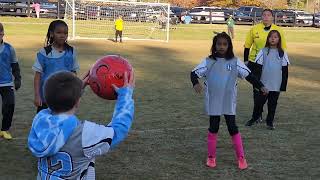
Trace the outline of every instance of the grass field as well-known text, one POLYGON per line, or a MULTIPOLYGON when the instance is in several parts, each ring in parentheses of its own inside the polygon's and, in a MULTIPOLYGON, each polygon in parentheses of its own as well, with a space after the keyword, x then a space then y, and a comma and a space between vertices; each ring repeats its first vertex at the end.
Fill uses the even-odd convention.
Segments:
MULTIPOLYGON (((136 73, 136 83, 135 98, 136 110, 134 124, 128 138, 117 149, 102 157, 97 159, 96 166, 97 179, 231 179, 316 179, 320 176, 319 165, 320 144, 319 140, 320 120, 319 98, 320 82, 320 30, 312 28, 284 28, 288 46, 288 52, 292 65, 290 66, 288 92, 281 94, 275 120, 276 131, 266 130, 264 123, 250 128, 243 126, 250 117, 252 109, 252 95, 251 88, 246 81, 240 81, 239 86, 237 117, 237 122, 243 138, 249 169, 242 171, 238 170, 230 138, 227 131, 225 123, 221 123, 217 151, 217 168, 212 170, 205 167, 204 163, 206 158, 206 138, 208 119, 203 110, 203 96, 196 95, 193 90, 189 78, 189 72, 202 58, 208 55, 211 44, 212 31, 222 31, 226 27, 221 25, 191 25, 189 26, 179 26, 171 32, 171 39, 170 43, 132 41, 121 44, 115 44, 110 41, 97 41, 83 40, 70 42, 77 50, 82 74, 100 57, 107 54, 120 54, 128 59, 135 69, 136 73)), ((16 94, 16 108, 12 130, 15 139, 11 141, 0 140, 0 180, 11 179, 17 180, 36 179, 36 161, 27 148, 26 141, 35 111, 33 104, 33 72, 31 68, 37 50, 43 46, 46 32, 48 25, 42 23, 49 22, 43 19, 39 25, 35 19, 7 18, 1 18, 0 22, 4 22, 6 35, 5 39, 14 46, 19 57, 23 80, 23 86, 16 94), (11 22, 31 22, 30 26, 23 23, 17 24, 11 22)), ((105 101, 96 97, 88 87, 84 95, 78 115, 80 119, 87 119, 104 124, 109 122, 113 108, 113 102, 105 101)), ((250 26, 236 26, 235 52, 237 56, 242 57, 244 38, 250 26)))

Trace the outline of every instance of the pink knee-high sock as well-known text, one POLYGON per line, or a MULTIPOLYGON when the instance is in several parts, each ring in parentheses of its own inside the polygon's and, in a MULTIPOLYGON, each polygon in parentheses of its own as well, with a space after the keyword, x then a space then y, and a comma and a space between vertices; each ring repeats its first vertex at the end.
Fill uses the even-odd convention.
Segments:
POLYGON ((241 135, 242 134, 238 133, 232 136, 232 138, 233 146, 236 153, 236 155, 239 161, 240 158, 244 158, 244 151, 242 141, 241 135))
POLYGON ((207 141, 208 153, 208 157, 212 158, 216 158, 216 151, 217 137, 217 133, 212 133, 208 132, 207 141))

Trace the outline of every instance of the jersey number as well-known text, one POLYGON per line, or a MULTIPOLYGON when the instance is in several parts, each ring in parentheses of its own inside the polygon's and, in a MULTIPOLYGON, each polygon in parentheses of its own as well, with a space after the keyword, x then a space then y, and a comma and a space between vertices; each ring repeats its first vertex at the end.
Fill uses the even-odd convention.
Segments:
POLYGON ((48 174, 46 178, 46 180, 54 179, 57 177, 59 177, 70 174, 71 173, 73 168, 72 165, 72 159, 70 155, 68 153, 64 152, 58 152, 57 154, 52 157, 48 158, 46 158, 46 164, 48 168, 48 174))

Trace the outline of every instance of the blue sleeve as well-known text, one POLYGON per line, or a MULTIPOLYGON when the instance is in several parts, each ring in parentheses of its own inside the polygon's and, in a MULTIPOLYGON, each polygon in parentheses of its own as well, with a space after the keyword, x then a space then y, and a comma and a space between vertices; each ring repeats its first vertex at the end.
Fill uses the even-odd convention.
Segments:
POLYGON ((73 49, 73 62, 72 71, 76 71, 75 72, 79 71, 80 67, 78 62, 77 59, 77 53, 74 47, 73 49))
POLYGON ((133 92, 133 88, 125 87, 127 88, 122 88, 118 89, 117 93, 118 95, 118 99, 115 106, 114 112, 111 123, 107 126, 111 126, 114 130, 114 136, 112 140, 111 148, 113 148, 118 144, 125 139, 127 135, 132 124, 133 119, 134 115, 134 101, 132 98, 133 92))

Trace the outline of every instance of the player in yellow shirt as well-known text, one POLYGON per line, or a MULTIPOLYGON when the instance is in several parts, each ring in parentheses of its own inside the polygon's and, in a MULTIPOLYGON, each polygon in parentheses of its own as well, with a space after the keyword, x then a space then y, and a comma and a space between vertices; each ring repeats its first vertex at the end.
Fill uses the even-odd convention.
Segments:
POLYGON ((123 26, 123 22, 122 15, 119 15, 118 19, 115 21, 115 31, 116 29, 115 38, 115 42, 117 42, 117 38, 119 35, 120 39, 120 43, 122 43, 122 38, 123 26))
MULTIPOLYGON (((244 46, 244 60, 248 67, 252 72, 254 75, 257 69, 254 62, 259 51, 265 47, 267 38, 268 35, 271 30, 276 30, 280 33, 281 37, 281 44, 283 49, 285 50, 286 48, 286 43, 285 39, 284 34, 281 28, 273 23, 274 18, 272 10, 268 9, 264 9, 262 15, 262 22, 252 27, 248 34, 247 35, 246 40, 244 46), (250 51, 250 56, 249 54, 250 51)), ((253 95, 254 99, 255 100, 258 96, 260 92, 254 89, 253 91, 253 95)), ((249 120, 246 124, 246 126, 251 126, 257 121, 249 120)), ((262 121, 262 118, 259 118, 260 121, 262 121)), ((262 113, 260 116, 262 117, 262 113)), ((262 112, 263 110, 259 111, 262 112)))

